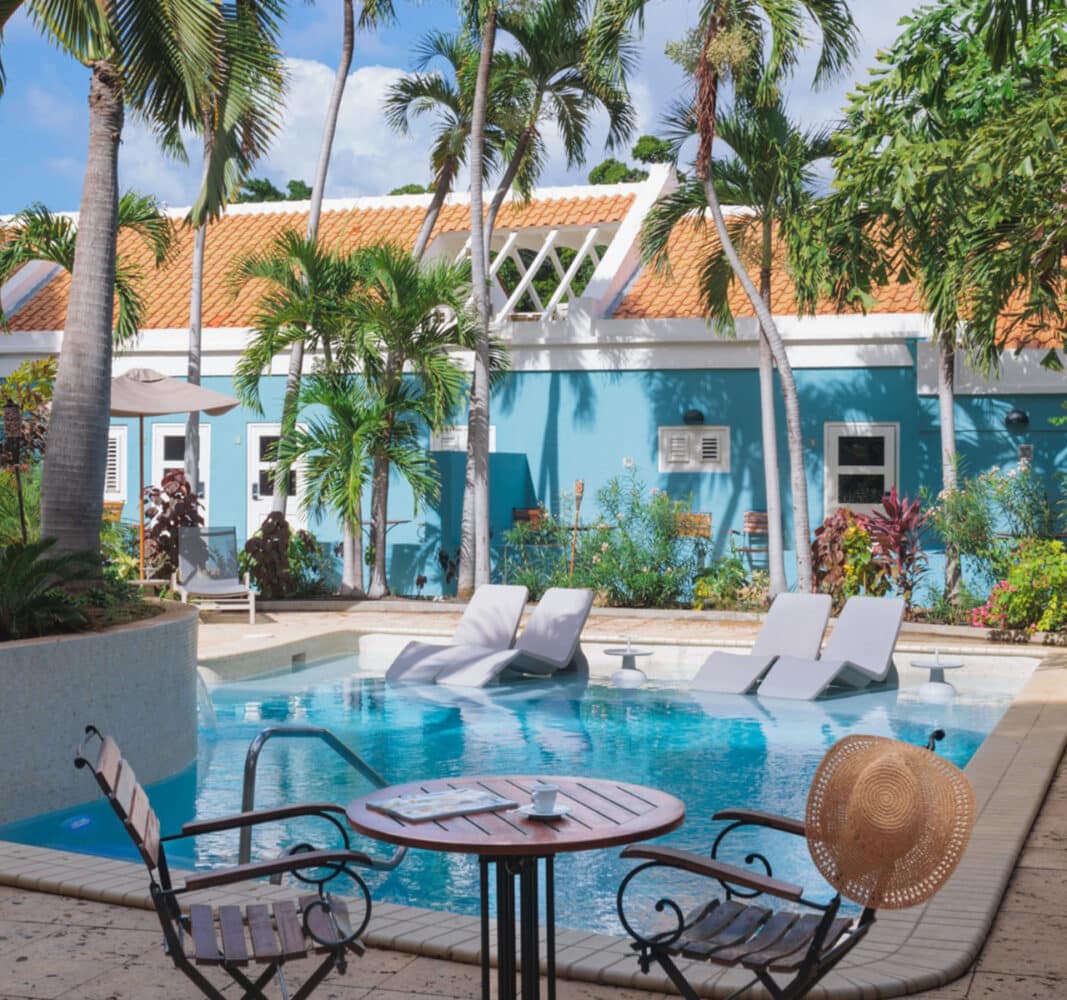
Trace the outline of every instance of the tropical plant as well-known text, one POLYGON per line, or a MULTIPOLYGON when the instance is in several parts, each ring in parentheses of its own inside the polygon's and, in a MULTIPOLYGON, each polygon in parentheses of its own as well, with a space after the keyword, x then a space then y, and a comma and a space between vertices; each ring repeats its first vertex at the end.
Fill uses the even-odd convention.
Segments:
POLYGON ((639 182, 648 179, 648 171, 633 167, 613 157, 608 157, 592 168, 589 172, 587 178, 588 183, 592 185, 604 185, 639 182))
POLYGON ((815 587, 818 592, 829 594, 832 598, 834 610, 840 611, 847 599, 857 595, 882 596, 889 590, 889 582, 885 569, 876 557, 871 534, 865 517, 846 507, 840 507, 817 528, 812 546, 812 560, 815 577, 815 587))
POLYGON ((168 580, 179 568, 179 530, 184 527, 197 527, 203 525, 202 503, 182 471, 173 471, 166 474, 160 484, 146 486, 144 493, 146 526, 145 531, 145 564, 152 576, 168 580))
POLYGON ((119 581, 135 581, 140 574, 139 546, 139 533, 135 526, 117 521, 105 520, 101 527, 101 556, 105 577, 110 576, 119 581))
POLYGON ((16 457, 23 465, 28 465, 40 459, 44 452, 50 408, 57 368, 55 358, 23 361, 3 382, 4 405, 11 401, 17 406, 21 414, 21 435, 17 453, 5 439, 0 447, 0 467, 9 468, 16 463, 16 457))
POLYGON ((243 181, 235 201, 237 203, 256 203, 280 201, 305 201, 311 198, 312 188, 301 179, 289 179, 284 192, 276 186, 269 179, 252 177, 243 181))
POLYGON ((743 560, 734 552, 711 561, 710 565, 698 571, 695 578, 693 587, 694 609, 713 609, 736 608, 740 603, 740 596, 749 583, 747 568, 743 560))
MULTIPOLYGON (((762 103, 741 96, 729 110, 719 110, 715 134, 732 152, 713 161, 711 175, 721 201, 746 207, 727 221, 730 237, 745 265, 758 271, 760 298, 768 310, 773 310, 771 290, 776 257, 775 246, 779 231, 812 204, 816 178, 814 164, 829 154, 829 134, 824 131, 804 131, 790 119, 781 100, 762 103)), ((774 361, 767 336, 758 334, 761 421, 765 494, 768 517, 768 564, 771 598, 787 589, 784 558, 784 548, 775 409, 774 361)), ((706 230, 708 202, 705 183, 693 177, 655 203, 642 230, 642 254, 657 270, 670 271, 669 249, 671 236, 679 225, 706 230)), ((701 267, 703 304, 718 333, 733 337, 736 328, 728 294, 737 277, 722 244, 706 240, 711 247, 701 267)), ((697 123, 690 106, 681 106, 668 123, 677 149, 692 133, 697 123)), ((801 525, 797 524, 797 537, 805 537, 801 525)), ((790 366, 784 375, 793 378, 790 366)), ((794 496, 794 510, 800 501, 794 496)))
POLYGON ((85 624, 86 618, 63 587, 69 584, 83 584, 99 574, 99 562, 93 554, 85 552, 61 554, 52 551, 56 543, 53 538, 22 544, 5 545, 0 551, 0 640, 4 641, 79 629, 85 624))
MULTIPOLYGON (((42 478, 42 535, 57 538, 56 553, 99 551, 109 412, 119 192, 117 178, 118 155, 126 109, 143 118, 167 152, 182 152, 181 126, 191 123, 194 97, 210 74, 224 6, 211 0, 183 0, 173 3, 87 3, 82 0, 0 0, 0 30, 17 9, 24 8, 43 35, 90 70, 88 149, 49 438, 42 478)), ((221 188, 204 192, 209 216, 221 210, 225 199, 221 188)), ((220 176, 213 166, 206 175, 220 176)))
MULTIPOLYGON (((18 492, 19 487, 12 469, 4 468, 0 470, 0 546, 22 541, 21 520, 18 492)), ((40 537, 40 499, 41 467, 39 462, 34 462, 21 474, 21 483, 23 512, 27 527, 27 538, 32 541, 40 537)))
POLYGON ((970 612, 972 625, 999 630, 1026 630, 1030 632, 1058 632, 1067 628, 1067 552, 1062 541, 1031 539, 1019 544, 1005 579, 994 585, 986 603, 970 612))
POLYGON ((883 498, 880 505, 867 515, 865 522, 876 557, 893 589, 904 599, 907 609, 911 608, 916 588, 925 572, 927 557, 923 549, 921 536, 928 517, 919 499, 900 498, 894 485, 883 498))
POLYGON ((270 512, 252 536, 247 539, 239 558, 239 568, 241 572, 248 572, 253 580, 259 593, 266 599, 277 599, 289 596, 294 591, 290 569, 290 553, 293 535, 289 524, 283 515, 278 512, 270 512))

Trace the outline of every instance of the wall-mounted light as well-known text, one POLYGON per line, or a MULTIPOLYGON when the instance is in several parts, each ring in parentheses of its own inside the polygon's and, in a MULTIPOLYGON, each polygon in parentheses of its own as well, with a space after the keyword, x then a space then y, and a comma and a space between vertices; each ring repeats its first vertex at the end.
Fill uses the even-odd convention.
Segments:
POLYGON ((1021 431, 1029 425, 1030 419, 1027 413, 1023 410, 1017 407, 1010 410, 1006 415, 1004 419, 1005 426, 1008 430, 1021 431))
POLYGON ((689 409, 684 412, 682 419, 684 424, 689 425, 699 425, 704 423, 705 418, 702 411, 695 409, 689 409))

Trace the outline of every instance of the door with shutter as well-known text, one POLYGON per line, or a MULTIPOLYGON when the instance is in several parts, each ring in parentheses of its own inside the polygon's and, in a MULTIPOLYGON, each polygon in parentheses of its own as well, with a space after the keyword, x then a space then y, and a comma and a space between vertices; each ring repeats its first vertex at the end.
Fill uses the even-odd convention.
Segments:
MULTIPOLYGON (((152 427, 152 452, 150 485, 159 485, 167 473, 184 470, 185 423, 154 423, 152 427)), ((200 452, 199 465, 200 481, 197 485, 197 492, 202 505, 205 526, 210 524, 211 427, 203 422, 200 426, 200 452)))
MULTIPOLYGON (((257 423, 248 425, 247 474, 248 478, 247 511, 247 534, 252 535, 271 512, 275 490, 273 453, 279 439, 280 425, 275 423, 257 423)), ((286 511, 286 518, 292 530, 304 530, 307 526, 307 517, 301 502, 304 494, 304 463, 298 463, 291 471, 288 484, 289 496, 286 511)))

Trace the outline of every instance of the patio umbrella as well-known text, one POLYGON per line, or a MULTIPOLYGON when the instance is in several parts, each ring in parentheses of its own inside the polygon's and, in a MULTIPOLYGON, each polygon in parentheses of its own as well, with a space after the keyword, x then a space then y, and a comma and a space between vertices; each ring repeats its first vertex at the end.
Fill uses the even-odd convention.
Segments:
POLYGON ((131 370, 112 380, 110 412, 112 416, 139 417, 139 555, 140 577, 144 579, 145 520, 144 515, 144 417, 201 411, 213 416, 224 413, 238 406, 238 399, 144 368, 131 370))

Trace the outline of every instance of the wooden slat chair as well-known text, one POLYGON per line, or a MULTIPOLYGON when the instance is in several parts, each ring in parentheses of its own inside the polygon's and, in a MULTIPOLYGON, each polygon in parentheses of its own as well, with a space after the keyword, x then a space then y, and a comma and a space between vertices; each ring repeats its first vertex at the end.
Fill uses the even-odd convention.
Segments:
MULTIPOLYGON (((760 983, 773 1000, 797 1000, 805 995, 863 939, 874 922, 878 906, 898 908, 922 903, 939 888, 958 864, 974 822, 974 794, 964 774, 931 753, 944 731, 932 732, 927 748, 907 747, 908 753, 929 753, 938 763, 930 768, 934 780, 950 782, 957 812, 950 842, 921 860, 935 867, 926 873, 924 881, 903 888, 880 869, 865 880, 826 863, 825 823, 819 811, 828 799, 823 772, 832 755, 838 760, 852 752, 866 752, 881 743, 891 750, 906 745, 878 737, 848 736, 829 750, 811 788, 806 821, 739 808, 720 811, 712 819, 728 823, 714 842, 709 857, 652 843, 626 847, 621 856, 642 862, 621 881, 616 908, 645 974, 656 961, 685 1000, 700 1000, 674 959, 704 960, 725 967, 741 966, 755 977, 729 997, 738 997, 760 983), (717 853, 726 836, 741 827, 760 827, 808 839, 813 859, 837 891, 827 903, 809 898, 802 887, 774 878, 771 864, 762 853, 746 852, 746 864, 762 866, 763 872, 719 861, 717 853), (654 910, 671 914, 677 926, 667 931, 645 935, 633 927, 624 905, 625 890, 638 875, 655 868, 670 868, 709 878, 720 884, 724 895, 685 913, 673 899, 659 899, 654 910), (776 908, 758 900, 766 895, 806 908, 806 913, 776 908), (859 917, 839 914, 843 897, 864 905, 859 917)), ((921 808, 916 807, 917 825, 930 821, 921 808)), ((840 778, 842 785, 849 786, 851 779, 840 778)))
POLYGON ((734 551, 750 556, 761 555, 765 557, 768 551, 769 526, 768 513, 764 511, 750 511, 743 512, 742 529, 731 529, 731 535, 738 536, 741 544, 734 543, 734 551))
POLYGON ((373 866, 371 857, 349 848, 342 807, 326 803, 304 804, 185 824, 180 834, 161 837, 159 821, 141 785, 113 739, 89 725, 74 762, 77 767, 88 767, 136 846, 149 871, 151 896, 162 926, 165 950, 176 966, 212 1000, 228 998, 196 966, 216 966, 226 971, 241 987, 244 997, 266 999, 264 988, 276 976, 284 998, 304 1000, 334 968, 344 973, 348 953, 363 955, 360 938, 370 919, 371 899, 367 886, 350 865, 373 866), (173 886, 164 850, 167 841, 299 817, 320 816, 340 832, 347 849, 320 852, 304 845, 282 858, 189 875, 181 886, 173 886), (240 906, 194 903, 183 913, 181 895, 290 873, 311 890, 294 899, 240 906), (310 955, 326 956, 291 996, 282 973, 284 964, 310 955), (326 891, 326 884, 342 873, 354 881, 356 894, 345 899, 326 891), (355 902, 362 913, 357 923, 349 909, 355 902), (243 971, 252 964, 263 967, 251 975, 243 971))

